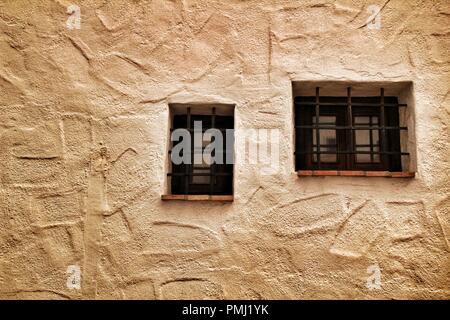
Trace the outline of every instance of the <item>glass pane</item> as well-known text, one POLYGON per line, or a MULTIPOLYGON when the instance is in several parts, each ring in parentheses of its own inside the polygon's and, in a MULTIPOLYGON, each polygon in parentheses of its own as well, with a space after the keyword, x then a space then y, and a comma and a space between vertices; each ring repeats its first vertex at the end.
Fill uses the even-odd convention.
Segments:
POLYGON ((361 145, 370 145, 370 130, 355 130, 355 142, 356 146, 361 145))
MULTIPOLYGON (((356 154, 356 162, 361 163, 379 163, 380 161, 380 155, 378 154, 374 154, 373 153, 372 158, 370 154, 356 154)), ((356 147, 356 151, 370 152, 376 153, 374 152, 379 152, 379 146, 373 146, 373 150, 371 151, 369 147, 356 147)))
MULTIPOLYGON (((199 159, 201 159, 201 163, 194 163, 194 165, 192 173, 194 174, 196 173, 200 173, 205 174, 210 172, 210 166, 206 161, 206 160, 210 161, 210 155, 205 153, 204 152, 204 147, 208 145, 210 143, 207 141, 202 140, 202 147, 200 148, 196 148, 195 151, 198 156, 199 159)), ((210 182, 210 176, 194 176, 193 174, 191 182, 193 184, 209 184, 210 182)))
MULTIPOLYGON (((380 155, 378 154, 374 154, 373 157, 373 162, 375 162, 379 163, 380 161, 380 155)), ((379 146, 374 146, 373 151, 375 152, 379 152, 380 150, 379 146)))
MULTIPOLYGON (((379 152, 379 130, 354 130, 355 144, 355 151, 375 152, 379 152)), ((358 116, 354 118, 354 124, 358 126, 365 126, 369 127, 378 126, 378 116, 358 116)), ((355 157, 357 163, 375 163, 380 162, 380 156, 377 154, 369 155, 371 154, 357 154, 355 157)))
MULTIPOLYGON (((371 162, 370 154, 356 154, 356 162, 362 163, 366 163, 371 162)), ((357 152, 361 151, 368 152, 370 151, 370 147, 357 147, 356 150, 357 152)))
POLYGON ((336 130, 319 130, 320 134, 320 144, 322 148, 322 145, 336 145, 336 130))
POLYGON ((373 142, 375 145, 379 145, 379 134, 378 130, 372 130, 372 136, 373 142))
MULTIPOLYGON (((195 176, 193 175, 192 178, 192 184, 209 184, 210 182, 210 176, 195 176)), ((195 166, 193 169, 193 174, 197 174, 196 173, 206 174, 210 172, 209 167, 210 166, 205 167, 205 168, 201 166, 195 166)))
POLYGON ((368 124, 366 125, 370 124, 370 116, 356 116, 354 119, 354 123, 357 124, 361 125, 362 124, 368 124))
MULTIPOLYGON (((321 154, 320 157, 320 161, 326 163, 332 163, 337 162, 337 155, 335 154, 321 154)), ((320 151, 322 152, 326 151, 327 152, 336 152, 336 146, 331 145, 329 146, 323 146, 322 144, 320 151)), ((317 162, 317 154, 314 154, 313 157, 313 161, 316 162, 317 162)), ((313 147, 313 151, 317 151, 317 147, 313 147)))
MULTIPOLYGON (((319 130, 320 138, 320 152, 336 152, 336 130, 323 129, 319 130)), ((337 162, 337 154, 321 154, 320 159, 321 162, 337 162)), ((317 151, 316 131, 314 128, 313 133, 313 151, 317 151)), ((314 154, 313 159, 315 161, 317 161, 317 154, 314 154)))
POLYGON ((211 141, 207 141, 203 140, 202 142, 202 146, 194 147, 194 165, 204 167, 209 167, 208 163, 211 163, 212 159, 211 160, 211 155, 209 152, 205 152, 205 147, 209 145, 211 141))
MULTIPOLYGON (((320 141, 320 152, 336 152, 336 130, 328 129, 319 129, 320 141)), ((319 125, 329 125, 336 126, 336 116, 319 116, 319 125)), ((337 162, 337 154, 320 154, 320 161, 326 163, 332 163, 337 162)), ((313 129, 313 151, 317 151, 316 129, 313 129)), ((317 154, 313 154, 313 161, 317 163, 317 154)), ((313 125, 316 121, 315 115, 313 118, 313 125)))
MULTIPOLYGON (((336 130, 324 129, 319 129, 320 143, 321 147, 321 149, 323 145, 336 145, 336 130)), ((316 133, 316 129, 313 129, 313 145, 317 145, 316 137, 317 137, 316 133)))
MULTIPOLYGON (((335 125, 336 123, 336 117, 334 116, 319 116, 319 124, 326 124, 335 125)), ((317 117, 313 116, 313 124, 317 123, 316 122, 316 118, 317 117)))

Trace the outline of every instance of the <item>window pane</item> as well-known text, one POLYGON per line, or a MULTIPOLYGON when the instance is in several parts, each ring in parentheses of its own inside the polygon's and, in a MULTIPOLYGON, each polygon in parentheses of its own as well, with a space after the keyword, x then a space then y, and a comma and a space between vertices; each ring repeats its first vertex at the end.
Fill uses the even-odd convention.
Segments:
MULTIPOLYGON (((355 130, 354 134, 355 140, 355 151, 374 152, 379 152, 379 130, 355 130)), ((354 118, 355 125, 360 126, 365 126, 369 127, 378 126, 378 116, 358 116, 354 118)), ((374 155, 366 154, 357 154, 355 157, 357 163, 376 163, 380 161, 380 158, 378 154, 372 154, 374 155)))
POLYGON ((370 145, 370 130, 355 130, 355 142, 356 146, 361 145, 370 145))
POLYGON ((372 134, 373 142, 375 145, 379 145, 379 131, 377 130, 372 130, 372 134))
POLYGON ((211 155, 207 153, 204 152, 205 147, 211 142, 203 140, 202 143, 202 147, 197 148, 196 147, 195 152, 198 156, 198 157, 202 162, 198 164, 196 162, 194 165, 192 173, 193 173, 192 180, 192 184, 209 184, 210 182, 210 176, 195 176, 194 174, 198 173, 205 174, 210 173, 210 166, 207 161, 211 162, 211 155))
MULTIPOLYGON (((319 124, 326 124, 335 125, 336 123, 336 117, 334 116, 319 116, 319 124)), ((313 122, 315 125, 316 121, 316 117, 314 116, 313 116, 313 122)))
MULTIPOLYGON (((364 163, 371 162, 370 154, 357 154, 356 157, 356 161, 362 163, 360 162, 364 163)), ((356 150, 357 152, 361 151, 368 152, 370 151, 370 147, 357 147, 356 150)))
MULTIPOLYGON (((210 176, 197 176, 193 175, 192 178, 192 184, 209 184, 210 182, 210 176)), ((203 174, 207 174, 211 171, 210 170, 208 165, 206 168, 204 168, 200 166, 196 166, 193 170, 193 174, 199 173, 203 174)))
MULTIPOLYGON (((319 130, 320 138, 320 152, 336 152, 336 130, 327 130, 319 130)), ((321 154, 320 159, 321 162, 336 162, 337 158, 336 154, 321 154)), ((317 152, 316 131, 314 128, 313 133, 313 150, 317 152)), ((317 161, 317 153, 314 156, 314 161, 317 161)))
MULTIPOLYGON (((356 162, 361 163, 376 163, 380 162, 380 158, 379 154, 373 154, 373 162, 371 159, 371 155, 369 154, 356 154, 356 162)), ((361 151, 366 152, 371 152, 370 147, 357 147, 356 150, 357 152, 361 151)), ((378 146, 374 146, 372 152, 379 152, 379 148, 378 146)))
MULTIPOLYGON (((320 161, 325 163, 329 163, 336 162, 337 160, 337 155, 335 154, 321 154, 320 157, 320 161)), ((322 145, 320 149, 321 152, 336 152, 336 146, 331 145, 329 146, 324 146, 322 145)), ((314 154, 313 157, 313 161, 316 162, 317 162, 317 154, 314 154)), ((317 147, 313 147, 313 151, 317 151, 317 147)))
MULTIPOLYGON (((320 141, 320 152, 336 152, 336 130, 326 129, 319 129, 320 141)), ((319 116, 319 125, 336 125, 336 116, 319 116)), ((337 154, 320 154, 320 161, 326 163, 330 163, 337 162, 337 154)), ((316 129, 313 129, 313 151, 317 151, 317 144, 316 129)), ((317 163, 317 154, 313 154, 313 161, 317 163)), ((314 125, 317 119, 314 115, 313 120, 314 125)))
MULTIPOLYGON (((374 154, 373 157, 373 162, 375 162, 379 163, 380 161, 380 155, 378 154, 374 154)), ((374 146, 373 151, 375 152, 379 152, 380 150, 379 146, 374 146)))
MULTIPOLYGON (((322 149, 323 144, 324 145, 336 145, 336 130, 326 129, 319 129, 320 143, 322 149)), ((313 129, 313 145, 317 145, 317 141, 316 129, 313 129)))
POLYGON ((370 122, 370 116, 356 116, 354 119, 354 123, 359 125, 362 124, 367 124, 367 126, 370 122))

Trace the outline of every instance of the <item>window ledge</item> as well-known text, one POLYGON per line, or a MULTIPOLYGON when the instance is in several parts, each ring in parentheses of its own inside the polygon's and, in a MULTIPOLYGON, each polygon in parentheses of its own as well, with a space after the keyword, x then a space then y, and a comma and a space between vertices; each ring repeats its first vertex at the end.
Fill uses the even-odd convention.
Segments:
POLYGON ((361 177, 381 177, 402 178, 415 178, 415 172, 400 172, 378 171, 353 171, 331 170, 301 170, 297 171, 297 175, 301 177, 314 176, 338 176, 361 177))
POLYGON ((208 201, 227 202, 233 202, 234 198, 232 195, 162 195, 161 198, 164 201, 171 200, 192 201, 208 201))

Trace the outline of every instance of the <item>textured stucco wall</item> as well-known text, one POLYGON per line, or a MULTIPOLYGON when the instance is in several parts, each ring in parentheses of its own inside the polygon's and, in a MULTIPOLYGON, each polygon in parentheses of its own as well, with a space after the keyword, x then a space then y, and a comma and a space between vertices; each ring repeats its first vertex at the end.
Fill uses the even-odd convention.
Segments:
POLYGON ((68 1, 1 1, 0 11, 0 298, 232 298, 450 298, 449 116, 450 112, 450 2, 446 0, 284 1, 195 1, 187 0, 165 1, 77 1, 81 9, 81 30, 66 28, 68 1), (327 177, 298 178, 293 169, 292 81, 413 81, 417 174, 415 179, 327 177), (166 189, 169 103, 196 103, 234 103, 237 128, 279 128, 282 133, 280 146, 282 174, 262 175, 257 167, 240 163, 235 166, 235 202, 225 203, 160 201, 166 189), (381 30, 370 30, 365 27, 370 3, 382 7, 381 30), (68 265, 81 266, 82 290, 69 290, 66 285, 68 265), (367 266, 379 264, 382 284, 381 290, 366 289, 367 266))

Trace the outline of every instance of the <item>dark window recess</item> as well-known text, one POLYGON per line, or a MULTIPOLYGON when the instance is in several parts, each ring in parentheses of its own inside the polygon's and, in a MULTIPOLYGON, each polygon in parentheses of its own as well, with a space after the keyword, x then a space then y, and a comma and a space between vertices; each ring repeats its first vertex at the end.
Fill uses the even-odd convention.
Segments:
POLYGON ((296 170, 355 170, 378 171, 402 171, 401 162, 401 157, 410 155, 401 151, 400 142, 400 131, 408 128, 399 126, 399 107, 406 107, 405 103, 399 105, 397 97, 384 97, 384 89, 380 89, 380 96, 374 97, 351 97, 351 88, 348 88, 346 97, 338 97, 320 96, 319 88, 316 88, 316 96, 303 96, 295 97, 296 156, 296 170))
MULTIPOLYGON (((167 174, 171 179, 171 194, 208 195, 233 195, 233 164, 226 164, 227 152, 233 151, 226 148, 227 144, 226 129, 234 129, 234 120, 233 116, 220 116, 215 114, 215 108, 212 108, 210 115, 204 115, 190 114, 190 108, 187 108, 185 115, 174 114, 172 131, 179 128, 188 129, 191 133, 191 164, 182 164, 176 165, 172 163, 172 172, 167 174), (206 163, 198 164, 194 164, 194 152, 203 153, 205 147, 212 142, 208 141, 204 141, 201 150, 194 150, 194 121, 201 121, 203 132, 211 128, 222 130, 223 140, 223 164, 213 163, 209 165, 206 163)), ((182 141, 174 142, 174 146, 182 141)), ((215 156, 214 152, 211 156, 215 156)))

